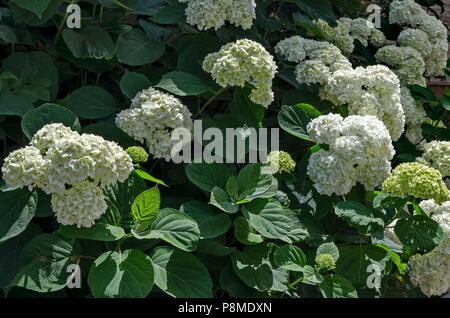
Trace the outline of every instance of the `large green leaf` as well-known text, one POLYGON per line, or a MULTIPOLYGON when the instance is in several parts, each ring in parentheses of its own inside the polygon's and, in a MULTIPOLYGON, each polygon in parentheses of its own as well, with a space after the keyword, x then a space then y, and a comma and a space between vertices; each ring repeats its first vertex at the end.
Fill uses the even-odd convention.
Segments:
POLYGON ((246 87, 244 88, 236 87, 233 92, 232 109, 232 114, 242 121, 242 122, 251 127, 262 127, 262 120, 264 119, 265 109, 264 107, 255 103, 251 101, 249 97, 250 89, 246 87))
POLYGON ((351 201, 342 201, 337 203, 335 207, 335 211, 336 215, 346 221, 349 226, 356 228, 360 233, 365 234, 372 234, 378 232, 384 228, 384 222, 382 218, 378 217, 375 213, 376 211, 365 206, 357 202, 351 201))
POLYGON ((196 221, 186 214, 171 208, 166 208, 159 211, 152 223, 149 230, 141 233, 133 233, 137 238, 144 239, 161 239, 185 251, 192 251, 196 249, 200 236, 200 231, 196 221))
POLYGON ((295 136, 308 141, 313 141, 308 135, 306 131, 307 124, 311 121, 311 117, 308 116, 298 105, 290 106, 285 106, 285 105, 281 107, 281 110, 278 114, 278 121, 281 128, 287 132, 295 136))
POLYGON ((14 53, 8 56, 4 61, 2 66, 2 70, 11 72, 20 78, 25 72, 35 71, 39 78, 49 80, 51 83, 49 90, 51 95, 50 100, 56 99, 59 87, 59 74, 51 56, 44 52, 40 51, 32 51, 27 53, 21 52, 14 53))
POLYGON ((59 105, 47 103, 37 108, 29 111, 24 115, 21 124, 22 130, 27 137, 31 140, 35 133, 44 126, 48 124, 55 123, 61 123, 70 128, 78 132, 81 128, 78 118, 67 108, 59 105))
POLYGON ((228 179, 232 176, 229 170, 225 164, 213 163, 210 164, 206 163, 191 163, 186 167, 185 171, 188 178, 191 182, 203 190, 211 192, 215 186, 219 187, 225 190, 228 179))
POLYGON ((241 280, 250 287, 262 291, 270 290, 277 291, 286 291, 289 277, 288 271, 280 268, 277 268, 271 263, 269 253, 269 247, 265 244, 258 244, 260 245, 246 246, 243 251, 236 251, 231 255, 231 259, 234 271, 241 280))
POLYGON ((155 218, 158 211, 160 207, 160 192, 158 187, 154 185, 154 187, 139 194, 134 201, 131 207, 134 220, 140 222, 149 220, 155 218))
POLYGON ((156 247, 150 255, 153 265, 155 276, 155 284, 166 293, 177 298, 209 298, 213 297, 212 290, 213 284, 207 269, 193 254, 188 253, 169 247, 156 247))
POLYGON ((237 240, 243 244, 248 245, 252 245, 260 243, 264 241, 264 237, 260 234, 256 232, 256 230, 251 227, 248 222, 244 217, 240 216, 238 216, 234 221, 233 223, 234 227, 234 233, 237 240))
POLYGON ((190 73, 178 71, 175 71, 164 74, 161 80, 156 86, 165 90, 173 94, 181 96, 195 96, 208 91, 212 89, 216 86, 213 82, 205 80, 194 75, 190 73))
POLYGON ((149 256, 138 250, 127 250, 122 252, 111 251, 103 253, 95 261, 90 270, 88 278, 88 283, 91 291, 94 297, 145 298, 150 292, 153 286, 154 280, 154 273, 152 263, 149 256))
POLYGON ((379 247, 372 245, 359 246, 344 246, 340 248, 340 257, 336 264, 336 272, 346 278, 352 283, 359 286, 367 286, 367 280, 372 273, 370 270, 370 266, 376 267, 382 276, 385 272, 386 267, 390 259, 390 257, 387 251, 379 247))
POLYGON ((149 88, 151 84, 150 80, 143 74, 135 72, 131 72, 126 69, 120 81, 120 87, 123 94, 130 99, 134 98, 136 94, 142 90, 149 88))
POLYGON ((324 298, 357 298, 358 294, 357 291, 349 281, 345 278, 339 275, 335 274, 325 275, 319 286, 321 292, 324 298))
POLYGON ((117 103, 113 96, 108 91, 101 87, 88 85, 77 89, 69 96, 68 104, 70 109, 79 117, 85 119, 97 119, 106 117, 114 113, 117 109, 117 103))
POLYGON ((30 11, 37 15, 41 20, 42 16, 42 15, 46 10, 51 2, 51 0, 41 0, 37 1, 21 0, 10 0, 15 4, 23 9, 30 11))
POLYGON ((26 244, 35 236, 41 232, 40 228, 35 224, 31 223, 24 232, 19 235, 12 238, 7 241, 0 244, 0 288, 5 290, 9 287, 7 287, 14 277, 19 267, 20 263, 20 253, 26 244))
POLYGON ((70 274, 67 270, 67 266, 76 262, 71 257, 80 255, 80 246, 74 239, 68 238, 55 233, 50 234, 41 234, 33 238, 23 249, 21 253, 21 265, 19 270, 13 280, 12 285, 14 285, 40 292, 50 292, 59 290, 65 287, 70 274))
POLYGON ((209 201, 210 204, 215 206, 221 210, 228 213, 235 213, 239 210, 239 206, 235 203, 231 202, 231 200, 227 192, 224 190, 218 187, 214 187, 211 193, 210 202, 209 201))
POLYGON ((160 10, 154 15, 152 16, 151 20, 156 23, 161 24, 173 24, 185 22, 185 12, 186 4, 184 3, 176 3, 165 7, 160 10))
POLYGON ((33 109, 33 101, 31 97, 18 95, 3 90, 0 94, 0 115, 15 115, 22 116, 32 109, 33 109))
POLYGON ((78 58, 111 59, 114 55, 115 46, 108 32, 100 27, 96 26, 83 27, 78 33, 70 29, 64 29, 62 32, 63 39, 73 55, 78 58))
POLYGON ((297 271, 302 272, 305 265, 306 265, 307 259, 305 253, 298 247, 294 245, 283 245, 275 249, 274 256, 274 261, 276 265, 284 269, 292 271, 297 271))
POLYGON ((224 234, 227 232, 231 225, 231 220, 229 216, 223 213, 216 214, 211 206, 205 203, 197 201, 190 201, 183 204, 180 209, 183 212, 187 214, 195 220, 198 224, 200 232, 200 238, 203 239, 214 238, 224 234))
POLYGON ((269 171, 264 165, 260 164, 248 164, 240 171, 237 178, 238 186, 238 197, 241 203, 250 201, 257 198, 266 198, 273 197, 277 192, 278 188, 278 184, 277 180, 269 171))
POLYGON ((37 192, 31 192, 26 189, 17 189, 15 190, 0 192, 0 243, 6 241, 11 238, 18 235, 25 230, 31 220, 35 214, 37 203, 37 199, 38 197, 37 192))
POLYGON ((278 201, 265 199, 256 199, 243 208, 243 213, 251 227, 265 237, 273 239, 279 239, 288 243, 291 243, 303 240, 308 237, 308 233, 305 227, 300 222, 295 213, 291 210, 282 206, 278 201))
POLYGON ((395 225, 394 230, 401 243, 414 250, 420 250, 427 251, 432 249, 443 241, 444 237, 444 232, 437 222, 426 216, 422 215, 416 215, 405 219, 400 219, 395 225))
POLYGON ((80 239, 84 239, 100 241, 115 241, 120 239, 125 236, 125 231, 120 227, 105 223, 100 222, 96 222, 94 225, 88 228, 84 227, 79 228, 76 226, 60 226, 58 233, 66 237, 80 239))
POLYGON ((147 35, 139 29, 135 28, 120 34, 116 44, 117 50, 117 56, 119 61, 125 64, 131 65, 133 66, 149 64, 155 61, 163 55, 166 46, 161 42, 157 40, 150 40, 147 35))
POLYGON ((147 187, 144 180, 132 172, 128 179, 122 183, 119 182, 104 189, 104 191, 108 205, 108 209, 105 216, 109 223, 116 226, 121 226, 127 228, 131 228, 133 223, 131 211, 131 207, 133 202, 138 195, 147 189, 147 187))

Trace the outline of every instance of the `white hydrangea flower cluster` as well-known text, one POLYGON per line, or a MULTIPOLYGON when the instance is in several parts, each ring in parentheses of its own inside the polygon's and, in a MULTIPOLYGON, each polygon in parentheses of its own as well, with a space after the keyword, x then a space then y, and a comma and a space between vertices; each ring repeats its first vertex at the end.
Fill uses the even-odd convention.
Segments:
POLYGON ((400 138, 404 128, 405 120, 401 103, 400 84, 396 75, 387 67, 380 65, 370 66, 366 68, 360 67, 354 69, 349 61, 340 51, 337 47, 327 42, 322 42, 306 39, 299 36, 294 36, 278 42, 275 51, 285 56, 288 61, 299 63, 296 68, 296 78, 298 82, 309 84, 319 84, 323 86, 321 90, 321 98, 329 100, 337 106, 347 104, 349 108, 349 115, 373 115, 382 120, 389 130, 394 141, 400 138))
POLYGON ((355 19, 341 18, 336 21, 337 25, 332 27, 324 20, 320 19, 313 21, 320 31, 323 33, 325 40, 335 45, 346 55, 350 55, 354 49, 354 40, 358 39, 365 47, 370 43, 376 47, 380 47, 385 43, 386 39, 383 33, 379 30, 368 20, 360 18, 355 19))
POLYGON ((358 67, 355 69, 346 69, 336 71, 323 88, 321 92, 321 97, 331 101, 336 105, 348 105, 349 115, 374 115, 383 122, 388 129, 393 141, 398 140, 403 132, 405 122, 405 118, 401 102, 400 90, 400 86, 398 78, 388 67, 381 65, 375 65, 366 67, 358 67))
POLYGON ((422 146, 421 149, 423 152, 422 157, 416 159, 421 163, 429 166, 434 168, 440 172, 443 177, 450 177, 450 141, 438 141, 434 140, 422 146))
POLYGON ((363 116, 355 115, 344 118, 336 114, 327 114, 314 119, 307 125, 307 132, 312 139, 319 143, 329 145, 329 150, 322 149, 312 154, 308 163, 307 172, 313 182, 315 187, 320 194, 329 195, 335 194, 340 195, 345 195, 359 182, 369 191, 380 185, 391 173, 391 161, 394 155, 394 151, 390 134, 382 122, 372 115, 363 116))
POLYGON ((272 90, 272 81, 275 76, 277 69, 276 63, 270 53, 266 51, 262 45, 254 41, 247 39, 242 39, 224 45, 219 51, 207 55, 203 62, 203 69, 212 75, 213 79, 222 87, 233 86, 238 86, 243 87, 246 82, 253 82, 255 86, 251 93, 250 100, 267 108, 273 101, 274 97, 272 90))
POLYGON ((448 46, 447 39, 447 29, 441 21, 435 17, 430 15, 417 3, 413 0, 396 0, 391 3, 390 7, 389 20, 391 24, 397 23, 397 24, 409 26, 417 30, 422 31, 422 33, 409 31, 400 38, 399 36, 399 44, 409 46, 415 48, 422 56, 426 65, 425 72, 426 76, 444 76, 443 70, 446 66, 448 46))
POLYGON ((13 152, 6 158, 2 168, 3 178, 9 186, 27 186, 31 191, 35 186, 52 195, 52 206, 57 215, 58 222, 67 225, 73 225, 90 227, 106 210, 106 205, 101 188, 119 181, 124 182, 134 168, 131 159, 120 146, 113 142, 107 141, 98 136, 87 134, 80 134, 61 124, 57 123, 46 125, 35 134, 28 146, 13 152), (67 191, 67 186, 71 187, 67 191))
POLYGON ((179 141, 171 139, 172 133, 176 128, 184 128, 191 131, 193 126, 192 115, 187 107, 182 104, 180 100, 169 94, 161 92, 151 87, 141 91, 133 98, 130 108, 119 113, 116 118, 116 125, 135 139, 142 143, 146 143, 149 153, 156 158, 163 158, 168 162, 171 157, 171 150, 179 141))
POLYGON ((66 190, 61 194, 57 193, 53 194, 51 200, 52 208, 56 215, 58 222, 64 225, 70 225, 77 224, 78 227, 90 227, 95 224, 95 220, 99 219, 103 213, 107 210, 107 203, 105 202, 104 195, 100 187, 91 182, 82 181, 74 184, 72 188, 66 190))
POLYGON ((337 47, 327 42, 322 42, 303 38, 300 36, 294 36, 283 40, 278 43, 275 48, 275 52, 285 56, 288 61, 296 63, 300 63, 296 67, 296 78, 299 83, 313 84, 316 83, 323 85, 327 83, 329 78, 337 71, 343 69, 350 70, 352 66, 348 59, 345 57, 337 47))
POLYGON ((440 225, 444 232, 445 239, 450 239, 450 201, 446 201, 440 204, 436 203, 434 199, 429 199, 420 202, 419 205, 422 209, 428 215, 440 225))
POLYGON ((405 135, 408 140, 413 144, 417 144, 423 139, 421 126, 426 120, 426 113, 421 103, 415 100, 412 96, 410 90, 406 87, 401 87, 401 102, 403 110, 405 115, 405 119, 407 127, 405 135))
POLYGON ((253 21, 256 17, 256 5, 255 0, 179 0, 179 2, 188 3, 185 13, 187 18, 187 23, 197 26, 199 30, 207 30, 211 28, 218 29, 224 25, 228 21, 236 26, 240 26, 244 29, 248 29, 252 27, 253 21))
POLYGON ((397 74, 402 85, 418 84, 416 85, 426 86, 426 81, 423 75, 425 71, 425 63, 420 53, 411 47, 399 47, 391 45, 380 48, 375 55, 377 62, 385 64, 391 67, 393 71, 397 74))
POLYGON ((450 240, 448 240, 436 247, 430 252, 423 255, 418 254, 411 256, 410 263, 411 268, 410 275, 411 280, 414 285, 419 286, 422 292, 429 297, 442 295, 450 291, 450 240))

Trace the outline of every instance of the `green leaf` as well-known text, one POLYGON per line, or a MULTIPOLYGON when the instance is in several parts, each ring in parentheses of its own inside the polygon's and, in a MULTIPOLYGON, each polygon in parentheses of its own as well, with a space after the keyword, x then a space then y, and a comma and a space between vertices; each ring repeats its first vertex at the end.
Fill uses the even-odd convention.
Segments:
POLYGON ((0 39, 7 43, 17 43, 18 40, 17 39, 16 35, 12 29, 4 25, 0 25, 0 39))
POLYGON ((327 243, 321 244, 318 248, 316 252, 316 256, 318 256, 324 254, 331 254, 336 262, 339 258, 339 251, 335 244, 333 242, 329 242, 327 243))
POLYGON ((125 149, 132 146, 136 146, 136 141, 128 135, 122 130, 113 124, 104 122, 97 122, 97 123, 84 127, 81 131, 81 133, 92 134, 103 137, 104 139, 115 142, 125 149))
POLYGON ((62 289, 66 286, 70 272, 67 271, 67 267, 74 262, 72 258, 80 254, 80 246, 74 239, 66 238, 56 233, 50 234, 41 234, 33 238, 23 249, 21 253, 21 265, 19 270, 11 284, 33 290, 39 292, 50 292, 62 289))
POLYGON ((161 24, 174 24, 181 23, 185 22, 185 14, 186 4, 182 3, 177 3, 170 5, 163 8, 154 15, 152 16, 151 20, 156 23, 161 24))
POLYGON ((152 84, 148 78, 143 74, 135 72, 131 72, 126 70, 122 77, 119 84, 121 90, 124 95, 130 99, 134 98, 139 91, 149 88, 152 84))
POLYGON ((37 192, 31 192, 26 189, 17 189, 8 191, 0 192, 0 243, 18 235, 24 231, 35 214, 37 203, 37 199, 38 197, 37 192))
POLYGON ((362 234, 372 234, 378 232, 384 228, 384 223, 383 219, 378 217, 374 214, 374 210, 367 207, 357 202, 351 201, 342 201, 337 203, 335 207, 335 211, 336 215, 344 220, 348 225, 357 229, 362 234))
POLYGON ((168 187, 166 183, 163 182, 163 181, 152 176, 146 172, 142 170, 138 169, 136 169, 135 172, 139 177, 145 180, 147 180, 164 186, 168 187))
POLYGON ((215 238, 226 233, 231 225, 231 220, 229 216, 225 214, 221 213, 216 214, 211 206, 205 203, 197 201, 190 201, 183 204, 179 209, 194 219, 198 224, 200 232, 200 238, 203 239, 215 238))
POLYGON ((213 297, 212 290, 213 284, 208 271, 206 267, 192 254, 177 250, 170 247, 156 247, 150 255, 154 270, 155 276, 155 282, 158 287, 171 296, 178 298, 209 298, 213 297))
POLYGON ((321 292, 324 298, 358 298, 358 295, 357 291, 349 281, 345 278, 339 275, 335 274, 325 275, 319 286, 321 292))
POLYGON ((178 71, 175 71, 164 74, 160 82, 155 86, 165 90, 173 94, 181 96, 196 96, 209 91, 215 87, 215 83, 198 77, 190 73, 178 71))
POLYGON ((152 188, 143 192, 137 196, 133 203, 131 207, 132 213, 134 220, 140 222, 149 220, 155 218, 159 210, 160 206, 160 193, 159 188, 156 186, 152 188))
POLYGON ((64 236, 69 238, 84 239, 100 241, 116 241, 120 239, 125 236, 125 231, 120 227, 105 223, 97 222, 94 225, 88 228, 83 227, 79 228, 76 226, 60 226, 58 233, 64 236))
POLYGON ((220 282, 220 286, 232 297, 237 298, 261 298, 263 294, 256 290, 246 285, 234 272, 232 266, 227 266, 221 273, 219 278, 220 282))
POLYGON ((227 192, 224 190, 218 187, 214 187, 211 193, 210 202, 209 201, 210 204, 215 206, 221 210, 228 213, 236 213, 239 209, 238 205, 232 202, 231 201, 229 196, 227 192))
POLYGON ((242 208, 244 216, 249 223, 257 232, 270 239, 279 239, 288 243, 291 243, 303 240, 308 237, 308 233, 305 227, 300 222, 295 213, 291 210, 284 207, 276 200, 261 199, 257 199, 242 208))
POLYGON ((414 99, 415 99, 421 102, 430 102, 437 101, 436 95, 430 90, 426 88, 416 84, 412 84, 414 85, 408 85, 408 89, 409 88, 414 99))
POLYGON ((62 32, 63 39, 73 55, 78 58, 111 59, 113 58, 115 49, 114 44, 108 32, 100 27, 94 26, 89 26, 81 29, 78 33, 70 29, 64 29, 62 32))
POLYGON ((384 249, 388 252, 391 259, 396 266, 400 274, 404 275, 405 274, 406 274, 408 268, 407 264, 402 262, 401 257, 390 249, 385 245, 380 243, 376 244, 375 245, 384 249))
POLYGON ((442 242, 444 238, 444 232, 437 222, 427 216, 419 215, 414 216, 403 219, 399 219, 394 228, 394 231, 402 244, 414 250, 418 250, 429 251, 442 242))
POLYGON ((446 95, 444 95, 441 100, 441 103, 443 107, 444 108, 449 111, 450 111, 450 96, 446 95))
POLYGON ((37 1, 21 0, 10 0, 15 4, 23 9, 30 11, 36 14, 41 20, 42 16, 42 15, 46 10, 51 2, 51 0, 41 0, 37 1))
POLYGON ((109 251, 102 254, 96 259, 89 272, 88 279, 88 284, 94 297, 103 298, 107 297, 110 298, 114 297, 127 298, 145 298, 150 292, 153 286, 154 280, 154 273, 152 263, 150 257, 138 250, 127 250, 123 252, 109 251))
POLYGON ((334 14, 333 9, 329 0, 313 0, 315 1, 307 0, 296 0, 290 2, 296 2, 298 7, 312 18, 317 19, 321 18, 335 26, 336 17, 334 14))
POLYGON ((166 208, 159 211, 156 217, 150 226, 150 230, 140 233, 134 233, 133 231, 134 236, 140 239, 161 239, 185 251, 193 251, 196 249, 200 236, 200 232, 197 222, 189 216, 177 210, 169 208, 166 208))
MULTIPOLYGON (((12 12, 14 21, 18 23, 23 23, 34 26, 38 26, 43 24, 53 17, 57 12, 64 0, 54 0, 50 1, 48 0, 44 0, 43 3, 49 2, 48 7, 42 12, 40 17, 32 11, 28 10, 29 9, 24 9, 13 2, 9 2, 9 6, 12 12)), ((27 3, 28 6, 30 2, 41 2, 39 1, 35 1, 19 0, 23 3, 27 3)), ((39 6, 35 8, 39 10, 39 6)), ((42 5, 37 4, 39 5, 42 9, 42 5)), ((36 6, 36 4, 31 5, 36 6)))
POLYGON ((79 117, 85 119, 97 119, 106 117, 114 113, 117 109, 117 103, 113 96, 106 90, 100 87, 87 85, 75 90, 69 97, 68 103, 71 110, 79 117))
POLYGON ((32 109, 34 107, 33 103, 33 99, 31 97, 27 96, 16 95, 10 92, 6 91, 0 91, 0 115, 15 115, 22 116, 32 109))
POLYGON ((283 245, 275 249, 274 256, 274 261, 276 265, 286 270, 302 272, 303 268, 306 264, 307 260, 305 253, 298 247, 293 245, 283 245))
POLYGON ((311 117, 308 116, 298 105, 292 106, 285 106, 285 105, 281 107, 281 110, 278 114, 278 121, 281 128, 287 132, 295 136, 308 141, 313 141, 308 135, 306 131, 307 124, 311 121, 311 117))
POLYGON ((336 264, 336 272, 346 278, 352 283, 359 286, 367 286, 367 280, 372 273, 370 270, 370 266, 374 266, 378 267, 380 273, 383 275, 387 265, 390 260, 390 257, 386 250, 373 245, 366 245, 361 247, 355 246, 344 246, 340 248, 340 257, 336 264))
POLYGON ((275 196, 278 190, 278 181, 263 164, 248 164, 240 171, 237 178, 239 195, 238 194, 239 203, 245 203, 257 198, 267 198, 275 196))
POLYGON ((20 253, 26 244, 31 240, 37 235, 41 233, 41 231, 38 225, 31 223, 24 232, 17 236, 8 240, 7 242, 0 244, 0 288, 7 290, 9 283, 11 282, 19 268, 20 262, 20 253))
POLYGON ((228 179, 232 176, 229 170, 225 164, 213 163, 210 164, 206 163, 191 163, 186 167, 185 171, 188 178, 191 182, 200 188, 205 191, 211 192, 215 186, 225 189, 228 179))
POLYGON ((50 92, 50 100, 56 99, 59 87, 59 74, 51 56, 44 52, 40 51, 33 51, 27 53, 23 52, 19 52, 9 55, 3 63, 2 68, 3 71, 8 71, 13 73, 20 78, 28 72, 33 71, 37 75, 39 79, 47 79, 52 83, 48 88, 50 92))
POLYGON ((117 226, 121 226, 128 229, 132 227, 133 221, 131 211, 132 204, 138 195, 147 189, 145 182, 133 172, 132 172, 128 179, 122 183, 119 182, 104 189, 106 201, 109 207, 106 214, 107 223, 117 226))
POLYGON ((48 124, 55 123, 61 123, 67 127, 71 128, 72 130, 79 131, 81 128, 78 118, 67 108, 59 105, 46 103, 39 107, 31 110, 26 113, 23 117, 21 124, 22 130, 27 137, 31 140, 35 133, 39 130, 44 126, 48 124))
POLYGON ((165 45, 161 41, 149 39, 145 33, 139 29, 134 28, 129 31, 120 34, 116 43, 118 60, 125 64, 135 66, 148 64, 152 63, 161 57, 165 50, 165 45))
POLYGON ((264 241, 264 237, 256 232, 249 224, 245 218, 241 216, 238 216, 234 221, 233 225, 235 229, 234 232, 236 239, 243 244, 248 245, 252 245, 260 243, 264 241))
POLYGON ((244 88, 236 87, 233 92, 232 109, 232 113, 246 124, 251 127, 262 127, 262 122, 264 118, 265 111, 264 107, 255 103, 250 100, 249 96, 250 92, 250 88, 246 87, 244 88))
POLYGON ((258 244, 260 245, 246 246, 243 251, 236 251, 231 255, 231 259, 234 271, 241 280, 247 285, 260 291, 272 290, 275 291, 285 291, 287 288, 289 277, 289 272, 284 269, 274 267, 270 260, 270 257, 268 245, 264 244, 258 244))

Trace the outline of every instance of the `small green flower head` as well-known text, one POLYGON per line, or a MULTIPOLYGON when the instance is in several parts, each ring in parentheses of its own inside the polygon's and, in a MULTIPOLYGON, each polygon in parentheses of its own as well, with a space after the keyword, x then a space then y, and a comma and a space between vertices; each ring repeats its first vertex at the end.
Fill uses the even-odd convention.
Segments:
POLYGON ((391 177, 385 180, 382 187, 383 191, 393 196, 404 198, 410 196, 423 199, 433 199, 438 203, 450 200, 450 193, 443 180, 439 171, 420 163, 414 162, 401 164, 394 169, 391 177))
POLYGON ((126 149, 126 153, 130 156, 134 164, 144 163, 148 161, 149 154, 148 156, 148 154, 143 147, 134 146, 126 149))
POLYGON ((273 151, 268 154, 267 161, 273 173, 280 173, 284 171, 288 173, 292 173, 295 170, 296 164, 295 162, 290 155, 290 154, 284 151, 273 151))
POLYGON ((337 267, 336 266, 334 258, 331 254, 323 254, 316 256, 315 260, 318 268, 322 269, 333 270, 337 267))

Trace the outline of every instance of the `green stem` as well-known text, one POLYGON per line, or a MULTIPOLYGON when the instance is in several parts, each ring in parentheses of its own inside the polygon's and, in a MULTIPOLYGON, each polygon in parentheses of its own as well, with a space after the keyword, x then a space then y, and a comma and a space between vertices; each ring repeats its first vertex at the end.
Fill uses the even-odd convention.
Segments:
MULTIPOLYGON (((54 45, 56 46, 60 38, 64 24, 69 14, 70 13, 66 11, 66 12, 59 26, 58 25, 58 30, 54 40, 54 45)), ((72 5, 74 2, 74 0, 72 0, 71 3, 72 5)))
POLYGON ((213 102, 217 97, 218 96, 224 92, 227 88, 221 88, 216 92, 215 92, 213 96, 204 104, 198 112, 193 118, 194 119, 199 117, 209 104, 213 102))
POLYGON ((302 277, 298 279, 289 285, 288 288, 290 289, 294 287, 299 283, 303 281, 303 277, 302 277))

